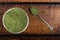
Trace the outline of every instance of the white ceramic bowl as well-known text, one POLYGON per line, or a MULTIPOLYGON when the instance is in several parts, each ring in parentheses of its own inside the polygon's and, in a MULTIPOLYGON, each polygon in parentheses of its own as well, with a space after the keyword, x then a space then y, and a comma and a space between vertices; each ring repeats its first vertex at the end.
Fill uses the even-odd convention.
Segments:
POLYGON ((26 13, 27 19, 27 25, 26 26, 22 31, 18 32, 14 33, 16 32, 12 32, 7 29, 4 23, 4 18, 7 13, 8 12, 12 10, 12 9, 16 9, 14 8, 12 8, 8 10, 4 13, 2 20, 4 28, 9 32, 14 34, 18 34, 23 32, 27 29, 29 22, 29 18, 27 14, 23 9, 19 8, 21 10, 26 13))

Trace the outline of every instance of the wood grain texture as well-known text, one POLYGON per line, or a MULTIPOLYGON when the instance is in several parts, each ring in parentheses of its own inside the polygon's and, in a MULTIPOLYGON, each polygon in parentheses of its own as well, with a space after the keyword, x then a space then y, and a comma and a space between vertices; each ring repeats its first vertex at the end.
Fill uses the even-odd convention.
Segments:
POLYGON ((0 0, 0 2, 49 2, 49 0, 0 0))
POLYGON ((49 0, 49 2, 60 2, 60 0, 49 0))
POLYGON ((60 2, 60 0, 0 0, 0 2, 60 2))
POLYGON ((60 0, 0 0, 0 2, 60 2, 60 0))
POLYGON ((19 7, 25 10, 27 13, 29 17, 29 25, 26 31, 25 31, 21 34, 60 34, 60 24, 59 26, 60 22, 60 17, 59 19, 60 13, 60 5, 54 5, 50 4, 52 5, 48 4, 49 5, 45 4, 28 4, 30 5, 26 4, 0 4, 0 34, 12 34, 10 33, 6 30, 5 29, 2 24, 2 18, 4 13, 9 9, 15 7, 19 7), (29 9, 31 6, 35 6, 38 7, 40 12, 39 11, 39 16, 40 16, 47 21, 50 25, 54 27, 54 30, 52 31, 50 31, 48 27, 44 24, 45 23, 40 20, 39 19, 38 17, 34 16, 30 13, 29 9))
POLYGON ((13 37, 4 37, 0 38, 0 40, 60 40, 60 37, 52 37, 54 36, 51 37, 47 36, 46 38, 45 36, 43 37, 39 36, 41 37, 15 37, 11 36, 13 37))

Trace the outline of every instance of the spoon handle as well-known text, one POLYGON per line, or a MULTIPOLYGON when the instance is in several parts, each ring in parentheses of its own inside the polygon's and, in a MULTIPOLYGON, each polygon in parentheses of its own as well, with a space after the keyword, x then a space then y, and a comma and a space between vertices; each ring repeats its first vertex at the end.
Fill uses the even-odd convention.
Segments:
POLYGON ((53 27, 48 24, 42 17, 37 15, 37 17, 43 21, 48 27, 50 30, 53 30, 53 27))

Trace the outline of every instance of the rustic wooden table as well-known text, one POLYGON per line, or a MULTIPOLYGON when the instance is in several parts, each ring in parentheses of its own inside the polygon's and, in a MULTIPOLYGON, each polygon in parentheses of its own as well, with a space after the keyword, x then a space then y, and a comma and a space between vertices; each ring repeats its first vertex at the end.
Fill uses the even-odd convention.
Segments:
MULTIPOLYGON (((44 35, 44 34, 48 34, 49 35, 49 34, 60 34, 60 25, 59 24, 60 24, 60 18, 59 18, 60 17, 60 5, 59 4, 18 4, 18 2, 60 2, 59 0, 38 0, 36 1, 36 0, 0 0, 0 2, 1 4, 0 4, 0 33, 2 37, 2 35, 5 35, 6 34, 6 35, 12 35, 12 34, 5 30, 5 28, 3 27, 3 25, 2 25, 2 16, 3 16, 3 14, 9 9, 13 7, 19 7, 25 10, 27 13, 29 17, 29 25, 28 27, 27 30, 22 33, 22 34, 27 35, 28 34, 28 35, 44 35), (54 28, 51 32, 46 25, 40 20, 36 16, 34 16, 29 11, 30 6, 32 5, 32 6, 36 6, 41 10, 39 10, 39 16, 40 16, 45 19, 51 26, 53 26, 54 28), (4 2, 17 2, 16 4, 14 3, 14 4, 9 4, 7 3, 7 4, 4 4, 4 2), (2 2, 3 2, 3 5, 2 2), (33 30, 33 29, 35 29, 33 30)), ((8 36, 6 37, 4 36, 4 37, 3 36, 1 40, 5 40, 6 39, 6 40, 28 40, 29 39, 29 40, 39 40, 40 39, 41 40, 49 39, 50 38, 50 40, 56 40, 59 39, 60 37, 56 38, 56 36, 54 37, 53 36, 47 36, 46 37, 44 36, 42 37, 42 36, 35 36, 33 37, 33 36, 20 36, 21 34, 19 34, 19 36, 16 36, 14 37, 14 36, 11 36, 9 37, 8 36), (5 37, 5 38, 4 38, 5 37), (8 38, 8 39, 7 39, 8 38)))

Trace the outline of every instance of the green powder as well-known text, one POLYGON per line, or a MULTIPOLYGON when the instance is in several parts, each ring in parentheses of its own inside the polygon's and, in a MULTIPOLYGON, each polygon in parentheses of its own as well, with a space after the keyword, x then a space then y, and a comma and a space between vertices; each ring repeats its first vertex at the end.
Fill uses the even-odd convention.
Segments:
POLYGON ((8 11, 4 18, 4 23, 6 27, 9 31, 14 33, 22 31, 26 26, 27 24, 27 18, 26 13, 22 10, 18 8, 15 8, 13 9, 9 11, 8 11))
POLYGON ((40 10, 36 7, 34 6, 30 8, 31 13, 34 15, 38 15, 39 11, 40 10))

